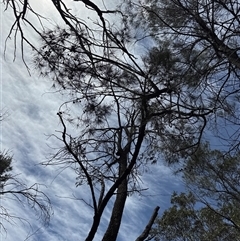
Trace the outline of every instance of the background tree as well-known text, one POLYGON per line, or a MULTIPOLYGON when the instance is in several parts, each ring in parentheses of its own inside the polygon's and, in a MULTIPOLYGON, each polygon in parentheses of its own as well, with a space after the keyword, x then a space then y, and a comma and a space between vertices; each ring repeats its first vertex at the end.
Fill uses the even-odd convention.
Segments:
MULTIPOLYGON (((22 180, 11 174, 12 168, 11 162, 12 158, 8 153, 0 152, 0 190, 1 200, 10 198, 14 199, 22 203, 26 203, 37 212, 46 224, 48 223, 50 218, 51 212, 51 207, 49 198, 38 188, 42 185, 38 184, 34 184, 28 187, 22 180)), ((13 217, 10 211, 6 209, 1 205, 2 214, 1 212, 2 219, 6 221, 13 217)), ((21 219, 21 217, 16 217, 17 219, 21 219)), ((3 223, 0 224, 4 227, 3 223)))
MULTIPOLYGON (((51 204, 49 198, 38 188, 42 185, 36 183, 30 186, 26 185, 18 176, 13 174, 12 161, 12 156, 8 152, 4 151, 0 151, 0 193, 1 203, 0 207, 1 211, 1 219, 0 226, 7 232, 4 226, 4 222, 11 222, 12 219, 19 219, 28 223, 28 220, 24 220, 22 217, 18 217, 5 207, 4 206, 3 200, 8 199, 15 200, 19 202, 24 205, 26 204, 32 208, 33 208, 46 225, 48 224, 50 219, 51 213, 51 204)), ((0 116, 0 122, 4 120, 7 112, 2 112, 0 116)))
POLYGON ((189 159, 183 171, 183 176, 188 192, 179 194, 174 193, 171 200, 172 206, 157 220, 157 227, 153 233, 153 236, 156 235, 155 240, 240 240, 240 215, 239 211, 240 189, 240 177, 239 154, 232 156, 230 154, 224 155, 221 151, 210 150, 208 145, 205 145, 189 159))
MULTIPOLYGON (((187 74, 183 74, 182 78, 189 80, 190 84, 196 85, 196 79, 198 83, 198 91, 201 91, 201 97, 206 100, 205 105, 211 101, 216 116, 209 120, 209 124, 211 131, 211 135, 221 140, 222 147, 226 151, 234 151, 238 152, 239 146, 239 69, 240 65, 239 48, 239 25, 240 21, 239 14, 239 1, 227 1, 217 0, 211 1, 179 0, 167 1, 164 0, 160 1, 126 1, 125 9, 132 18, 131 24, 135 24, 135 27, 139 26, 139 22, 145 20, 145 24, 140 25, 145 26, 143 35, 149 34, 163 49, 166 43, 171 47, 171 53, 174 57, 179 59, 179 63, 184 68, 182 72, 189 71, 189 68, 194 69, 196 78, 188 78, 187 74)), ((197 98, 193 95, 193 101, 197 98)))
POLYGON ((0 186, 2 190, 7 180, 9 180, 10 177, 9 172, 12 171, 11 163, 12 159, 12 157, 11 157, 6 153, 0 153, 0 161, 1 159, 0 164, 0 186))

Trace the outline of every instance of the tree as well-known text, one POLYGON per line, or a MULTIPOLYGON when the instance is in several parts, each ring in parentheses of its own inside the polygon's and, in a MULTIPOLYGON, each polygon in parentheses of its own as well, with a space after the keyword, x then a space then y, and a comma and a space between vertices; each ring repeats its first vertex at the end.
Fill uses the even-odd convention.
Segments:
MULTIPOLYGON (((13 170, 12 163, 12 156, 6 151, 0 151, 0 196, 2 202, 4 199, 9 199, 18 201, 22 204, 26 204, 32 208, 33 208, 46 225, 48 224, 51 214, 51 206, 50 199, 38 188, 42 185, 36 183, 30 186, 26 185, 18 176, 12 174, 13 170)), ((7 232, 4 226, 4 221, 11 222, 11 219, 19 219, 28 222, 28 220, 24 220, 22 217, 18 217, 11 213, 11 210, 8 210, 1 201, 0 210, 1 208, 1 215, 0 213, 1 219, 0 226, 7 232)), ((0 114, 0 121, 3 121, 4 117, 5 117, 7 112, 5 112, 0 114)))
POLYGON ((167 50, 161 51, 155 48, 144 59, 145 66, 140 68, 135 62, 127 63, 119 58, 114 45, 109 47, 95 43, 93 46, 101 48, 89 57, 89 53, 84 51, 78 41, 78 37, 66 29, 57 29, 43 34, 44 44, 36 57, 35 61, 41 72, 49 76, 66 91, 70 92, 71 100, 61 108, 58 114, 63 127, 61 139, 64 145, 62 149, 54 156, 53 163, 71 165, 77 174, 77 185, 88 184, 92 200, 89 204, 93 209, 93 222, 86 240, 92 240, 98 229, 104 210, 111 199, 115 196, 115 201, 107 230, 102 240, 116 240, 121 221, 126 199, 129 193, 141 190, 138 184, 141 166, 153 162, 157 159, 164 144, 172 146, 175 139, 179 144, 174 153, 184 155, 198 145, 204 128, 206 124, 206 115, 212 112, 210 108, 199 110, 199 105, 192 104, 185 97, 192 91, 192 87, 181 88, 181 77, 177 78, 175 83, 171 84, 168 76, 162 77, 162 68, 174 72, 181 72, 175 60, 170 58, 167 50), (72 105, 78 106, 79 113, 75 118, 71 113, 72 105), (70 131, 67 122, 78 128, 77 134, 70 131), (107 52, 101 51, 102 56, 98 54, 103 47, 107 52), (156 64, 153 60, 156 56, 159 60, 156 64), (170 63, 166 66, 165 59, 170 63), (171 128, 172 124, 176 128, 171 128))
MULTIPOLYGON (((136 57, 130 51, 130 46, 136 41, 136 35, 126 15, 127 8, 122 12, 118 10, 103 10, 91 1, 77 1, 74 5, 83 3, 97 14, 98 22, 90 22, 82 19, 62 1, 52 1, 65 24, 51 29, 44 29, 40 32, 26 17, 26 11, 36 14, 27 0, 19 4, 20 9, 16 10, 16 0, 8 1, 8 6, 12 7, 16 17, 14 25, 21 36, 22 41, 29 43, 36 51, 34 62, 42 74, 52 78, 54 86, 69 94, 69 101, 59 109, 58 115, 62 126, 61 134, 55 136, 61 141, 63 145, 50 162, 58 164, 67 164, 74 169, 77 175, 76 185, 88 185, 91 198, 91 203, 87 202, 93 209, 93 222, 85 241, 93 240, 101 221, 102 215, 110 200, 114 200, 110 221, 102 240, 116 241, 127 196, 141 190, 138 180, 141 173, 141 167, 155 162, 164 154, 166 159, 169 163, 184 162, 185 158, 194 154, 198 149, 207 127, 212 127, 216 120, 222 116, 227 121, 226 115, 230 112, 231 121, 237 124, 238 118, 233 105, 228 103, 228 99, 232 97, 237 98, 238 92, 235 88, 229 93, 229 88, 236 85, 227 86, 229 77, 238 78, 237 65, 226 53, 222 53, 223 62, 219 58, 212 45, 200 47, 201 41, 189 43, 195 35, 192 28, 188 29, 188 34, 182 31, 177 34, 174 28, 177 22, 172 25, 160 20, 160 26, 153 26, 154 17, 158 15, 159 6, 155 4, 155 13, 148 5, 140 6, 148 18, 152 32, 148 32, 155 41, 154 46, 140 56, 136 57), (22 26, 22 21, 32 27, 41 36, 42 44, 39 49, 25 38, 22 26), (112 25, 105 15, 113 15, 119 20, 120 25, 112 25), (168 27, 165 39, 156 37, 166 26, 168 27), (215 84, 214 80, 220 73, 219 84, 215 84), (75 129, 71 130, 72 125, 75 129)), ((144 240, 153 225, 148 225, 148 231, 138 237, 144 240)), ((185 22, 185 14, 180 24, 185 22)), ((147 25, 143 21, 142 30, 147 25)), ((131 8, 131 17, 133 12, 136 8, 131 8)), ((132 6, 139 7, 131 1, 132 6)), ((168 20, 166 14, 164 20, 168 20)), ((10 34, 14 31, 12 27, 10 34)))
POLYGON ((157 227, 153 233, 155 240, 217 240, 240 240, 240 215, 239 211, 240 189, 240 177, 239 154, 232 156, 228 154, 224 155, 221 151, 210 150, 208 145, 204 145, 193 157, 190 157, 183 171, 183 176, 188 192, 179 194, 174 193, 171 200, 172 206, 167 210, 163 214, 157 221, 157 227))
POLYGON ((0 153, 0 186, 2 190, 4 186, 6 182, 6 181, 10 179, 10 175, 7 173, 12 170, 11 163, 12 158, 6 153, 0 153))
MULTIPOLYGON (((215 135, 223 143, 221 147, 226 151, 234 151, 238 152, 239 146, 238 136, 239 136, 239 70, 240 66, 239 45, 239 25, 240 21, 239 14, 239 1, 225 1, 221 0, 207 1, 188 0, 158 1, 133 1, 126 1, 126 11, 133 12, 136 14, 132 16, 132 21, 136 28, 139 24, 139 20, 146 22, 140 26, 146 26, 144 34, 149 33, 161 47, 167 42, 171 47, 172 54, 179 57, 180 62, 186 71, 190 68, 194 69, 199 84, 198 90, 202 91, 201 98, 208 100, 203 104, 206 105, 210 100, 218 119, 213 118, 208 120, 211 124, 211 135, 215 135), (232 125, 232 130, 226 126, 232 125), (198 80, 198 75, 200 75, 201 81, 198 80)), ((196 84, 194 78, 188 78, 192 84, 196 84)), ((188 75, 184 74, 182 78, 186 79, 188 75)))
MULTIPOLYGON (((6 152, 0 152, 0 190, 1 200, 8 199, 16 200, 25 205, 25 203, 35 210, 36 212, 42 219, 47 226, 51 215, 51 206, 49 198, 39 189, 40 185, 36 183, 30 186, 25 185, 22 180, 11 174, 12 170, 12 164, 11 166, 12 157, 6 152)), ((11 219, 19 219, 23 221, 27 221, 20 217, 18 217, 13 214, 11 214, 11 210, 6 209, 1 202, 0 210, 1 208, 1 216, 2 220, 0 224, 4 229, 6 231, 7 231, 4 227, 4 221, 11 222, 11 219)))

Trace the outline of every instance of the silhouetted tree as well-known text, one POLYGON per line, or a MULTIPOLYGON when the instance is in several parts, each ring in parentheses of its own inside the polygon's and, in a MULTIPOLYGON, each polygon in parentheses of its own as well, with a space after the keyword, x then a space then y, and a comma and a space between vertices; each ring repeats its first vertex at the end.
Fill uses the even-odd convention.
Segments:
MULTIPOLYGON (((13 170, 12 165, 12 156, 8 152, 0 151, 0 193, 1 201, 8 199, 14 200, 18 201, 23 204, 27 203, 27 205, 34 209, 39 216, 41 217, 45 224, 48 224, 50 218, 51 212, 51 204, 49 198, 39 189, 40 185, 36 183, 30 186, 26 185, 18 176, 12 174, 13 170)), ((18 217, 12 214, 11 210, 9 210, 5 207, 2 201, 0 206, 1 212, 0 214, 1 218, 0 226, 6 231, 4 224, 4 222, 10 222, 11 219, 16 219, 25 220, 21 217, 18 217)), ((0 121, 4 120, 4 115, 0 115, 3 117, 0 121)))
MULTIPOLYGON (((133 56, 118 44, 115 39, 108 38, 109 41, 99 40, 99 32, 89 31, 88 26, 80 29, 77 33, 67 28, 59 28, 42 33, 43 39, 43 45, 35 59, 35 63, 42 73, 53 78, 54 83, 70 94, 70 101, 60 109, 58 114, 63 127, 62 136, 64 147, 60 150, 52 161, 60 164, 71 163, 77 174, 77 185, 88 184, 92 200, 90 204, 93 208, 93 222, 86 240, 92 240, 98 229, 102 215, 109 201, 115 196, 115 200, 108 227, 102 240, 116 240, 121 221, 126 199, 129 193, 141 190, 138 183, 141 167, 143 165, 154 162, 158 159, 164 146, 168 146, 176 154, 175 158, 193 152, 200 142, 202 132, 206 124, 206 116, 213 111, 210 106, 199 108, 199 103, 194 103, 187 97, 193 93, 195 87, 188 86, 182 79, 181 72, 182 67, 177 65, 176 59, 169 56, 169 49, 153 48, 138 64, 133 56), (78 116, 73 116, 70 110, 73 104, 79 111, 78 116), (73 133, 69 127, 68 122, 78 127, 78 133, 73 133), (88 46, 88 51, 85 50, 82 46, 88 46)), ((189 75, 195 74, 189 71, 189 75)))
MULTIPOLYGON (((151 1, 125 1, 125 11, 129 12, 129 18, 131 18, 131 25, 135 27, 143 28, 144 32, 143 37, 148 34, 164 49, 166 42, 170 47, 171 55, 178 59, 179 65, 182 65, 182 73, 187 72, 181 76, 184 81, 188 80, 190 85, 196 85, 202 99, 202 103, 199 107, 203 105, 211 105, 216 115, 208 119, 211 136, 214 136, 219 140, 214 142, 222 143, 221 148, 227 151, 234 151, 238 152, 239 148, 239 89, 239 71, 240 67, 239 44, 239 27, 240 19, 239 15, 240 3, 237 1, 228 0, 200 1, 195 0, 151 1), (190 70, 194 72, 194 76, 187 77, 190 70), (145 22, 142 24, 138 23, 145 22)), ((194 101, 199 100, 199 97, 194 94, 192 97, 194 101)))

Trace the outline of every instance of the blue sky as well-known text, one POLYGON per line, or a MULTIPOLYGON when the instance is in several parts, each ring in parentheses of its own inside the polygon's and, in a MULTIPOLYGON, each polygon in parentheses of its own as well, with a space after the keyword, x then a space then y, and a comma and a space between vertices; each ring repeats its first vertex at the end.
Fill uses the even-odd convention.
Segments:
MULTIPOLYGON (((26 183, 31 185, 37 182, 45 185, 40 188, 48 195, 52 202, 54 215, 52 216, 48 227, 43 226, 41 220, 38 220, 33 210, 27 206, 6 197, 2 198, 1 203, 12 215, 24 218, 28 222, 10 218, 10 223, 4 221, 7 232, 2 231, 2 240, 13 241, 21 241, 25 240, 38 241, 49 240, 53 241, 70 240, 84 240, 92 219, 91 210, 82 201, 73 199, 73 195, 79 198, 89 199, 87 187, 82 186, 75 188, 75 173, 70 170, 64 170, 59 167, 53 166, 43 167, 40 163, 47 160, 53 151, 52 147, 57 147, 61 144, 48 136, 62 129, 57 114, 59 107, 68 97, 55 92, 51 89, 52 83, 50 79, 40 77, 31 62, 31 50, 25 47, 25 56, 31 69, 31 77, 22 61, 20 52, 17 53, 17 59, 13 61, 14 46, 12 41, 7 42, 7 49, 5 58, 3 58, 4 48, 4 43, 13 20, 12 15, 5 11, 1 4, 1 70, 1 109, 6 110, 8 115, 1 124, 1 150, 9 150, 13 157, 13 163, 14 173, 26 183)), ((161 208, 161 213, 169 204, 170 196, 173 189, 178 189, 182 186, 180 180, 172 176, 171 171, 159 161, 158 165, 150 166, 148 172, 142 178, 143 184, 148 190, 139 195, 134 195, 128 198, 118 241, 133 240, 141 233, 153 211, 158 204, 161 208)), ((55 16, 53 21, 58 22, 58 17, 54 15, 50 1, 44 0, 36 6, 38 11, 55 16)), ((100 241, 110 216, 109 207, 104 214, 101 225, 95 239, 100 241)), ((34 42, 38 41, 34 33, 27 29, 26 34, 34 42)), ((84 13, 89 14, 84 8, 84 13)))

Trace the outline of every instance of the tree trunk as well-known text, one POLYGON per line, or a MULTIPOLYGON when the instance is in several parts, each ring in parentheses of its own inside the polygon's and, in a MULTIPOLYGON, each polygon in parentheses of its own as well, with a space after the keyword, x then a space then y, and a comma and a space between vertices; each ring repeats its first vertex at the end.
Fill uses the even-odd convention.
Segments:
MULTIPOLYGON (((113 207, 112 212, 111 218, 107 229, 102 240, 103 241, 115 241, 117 238, 118 233, 120 226, 124 208, 127 195, 127 183, 128 185, 127 176, 121 183, 118 188, 115 202, 113 207)), ((124 153, 123 157, 120 158, 119 163, 119 178, 126 171, 127 165, 127 155, 128 154, 124 153)))

